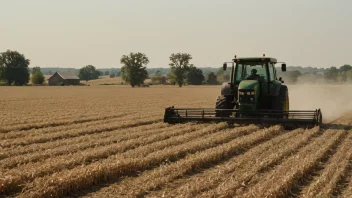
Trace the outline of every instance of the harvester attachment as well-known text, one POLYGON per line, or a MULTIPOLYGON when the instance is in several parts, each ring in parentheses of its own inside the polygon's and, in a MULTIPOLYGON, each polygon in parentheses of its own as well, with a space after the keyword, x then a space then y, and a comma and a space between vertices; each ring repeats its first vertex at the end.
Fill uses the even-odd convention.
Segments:
POLYGON ((230 109, 190 108, 178 108, 170 107, 165 109, 164 122, 169 123, 180 123, 193 121, 204 122, 227 122, 231 124, 236 124, 234 123, 243 124, 288 124, 308 126, 310 125, 312 126, 321 125, 322 121, 322 114, 320 109, 309 111, 288 111, 266 110, 260 110, 248 112, 238 110, 234 109, 230 109))

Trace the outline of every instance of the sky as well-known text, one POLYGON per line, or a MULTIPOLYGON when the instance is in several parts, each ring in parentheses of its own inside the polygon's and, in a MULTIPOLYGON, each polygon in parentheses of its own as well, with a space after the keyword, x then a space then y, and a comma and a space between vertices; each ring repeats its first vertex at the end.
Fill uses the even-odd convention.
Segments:
POLYGON ((150 61, 147 67, 168 67, 170 54, 179 52, 191 54, 193 58, 190 62, 199 67, 220 67, 224 61, 231 61, 234 55, 238 57, 261 56, 264 52, 267 57, 274 57, 290 66, 309 66, 323 68, 352 64, 352 0, 346 0, 205 0, 59 0, 0 0, 0 53, 9 49, 18 51, 32 61, 30 66, 51 67, 66 67, 79 68, 89 64, 101 68, 121 67, 120 58, 132 52, 141 52, 146 54, 150 61))

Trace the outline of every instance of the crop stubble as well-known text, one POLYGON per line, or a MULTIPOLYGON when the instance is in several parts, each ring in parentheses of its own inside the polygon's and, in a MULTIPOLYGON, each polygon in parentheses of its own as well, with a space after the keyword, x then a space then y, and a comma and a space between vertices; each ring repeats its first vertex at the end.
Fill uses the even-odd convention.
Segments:
POLYGON ((0 98, 0 172, 0 195, 27 197, 58 197, 67 195, 97 197, 136 197, 140 196, 153 197, 256 197, 260 196, 275 197, 300 197, 333 196, 350 197, 352 193, 351 125, 352 115, 348 113, 322 128, 305 129, 301 128, 288 132, 277 126, 266 128, 254 125, 231 128, 225 123, 215 124, 188 124, 170 125, 162 123, 163 108, 171 105, 190 107, 213 107, 218 88, 206 87, 187 87, 183 89, 167 88, 131 89, 127 87, 58 87, 31 88, 13 88, 14 94, 0 98))

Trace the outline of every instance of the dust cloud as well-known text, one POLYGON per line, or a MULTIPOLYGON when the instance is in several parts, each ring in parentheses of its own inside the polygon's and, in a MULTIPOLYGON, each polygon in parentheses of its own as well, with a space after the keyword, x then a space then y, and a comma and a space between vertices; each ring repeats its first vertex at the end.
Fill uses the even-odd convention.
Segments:
POLYGON ((323 116, 323 122, 329 122, 334 120, 344 115, 345 113, 352 112, 352 85, 332 85, 326 84, 314 85, 298 84, 296 85, 288 85, 290 101, 290 110, 310 110, 321 109, 323 116))

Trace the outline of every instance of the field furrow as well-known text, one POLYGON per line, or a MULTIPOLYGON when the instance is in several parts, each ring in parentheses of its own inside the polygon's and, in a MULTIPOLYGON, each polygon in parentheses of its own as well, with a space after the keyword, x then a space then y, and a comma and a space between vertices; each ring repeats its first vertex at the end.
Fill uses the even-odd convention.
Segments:
POLYGON ((65 118, 66 119, 60 120, 51 121, 47 122, 47 121, 42 122, 38 122, 34 124, 31 123, 4 127, 1 128, 0 132, 4 133, 16 130, 18 131, 20 130, 24 131, 26 130, 43 128, 48 127, 52 127, 57 126, 74 124, 78 123, 82 123, 100 120, 104 120, 106 119, 122 117, 123 116, 127 114, 123 113, 120 113, 122 114, 108 116, 90 117, 85 118, 81 119, 74 120, 65 118))
POLYGON ((324 168, 321 172, 313 181, 310 185, 302 190, 300 197, 308 198, 311 197, 332 197, 340 180, 342 179, 347 172, 349 164, 352 159, 352 131, 350 131, 339 147, 336 152, 329 160, 326 164, 324 168))
MULTIPOLYGON (((31 109, 32 111, 28 113, 28 107, 26 110, 22 107, 19 109, 12 109, 13 113, 8 114, 4 115, 4 119, 0 122, 7 125, 11 125, 16 126, 32 123, 42 122, 45 120, 50 121, 50 119, 54 118, 58 120, 67 120, 67 118, 78 119, 93 117, 99 117, 116 114, 116 112, 111 109, 107 108, 103 108, 95 107, 88 109, 84 112, 77 109, 73 109, 72 106, 67 106, 66 108, 62 106, 56 106, 57 104, 49 104, 53 106, 51 106, 50 110, 46 109, 43 105, 48 105, 47 103, 42 105, 43 109, 31 109), (17 116, 16 112, 22 112, 26 113, 26 116, 20 117, 17 116)), ((132 109, 122 108, 124 114, 135 111, 132 109)), ((113 108, 117 108, 119 106, 110 106, 113 108)), ((78 107, 84 108, 84 106, 76 106, 78 107)), ((22 106, 26 104, 24 104, 17 104, 22 106)), ((35 105, 34 107, 39 107, 39 105, 35 105)))
POLYGON ((75 137, 89 134, 100 133, 106 131, 111 131, 119 129, 137 126, 151 124, 156 122, 160 122, 162 120, 159 118, 154 118, 152 115, 151 118, 147 118, 142 120, 128 120, 120 123, 112 124, 108 124, 103 126, 99 126, 91 128, 86 129, 82 128, 83 129, 70 130, 61 132, 57 132, 52 134, 47 134, 39 135, 32 137, 24 138, 20 140, 16 139, 12 139, 8 141, 5 141, 1 142, 0 146, 4 148, 9 147, 22 146, 32 144, 44 143, 45 142, 75 137))
POLYGON ((169 132, 162 135, 156 135, 144 138, 127 141, 123 144, 115 144, 97 149, 92 152, 88 151, 77 153, 75 159, 72 155, 53 158, 44 163, 38 162, 40 163, 28 164, 16 169, 12 169, 1 176, 9 179, 2 181, 5 183, 0 186, 0 192, 5 192, 12 188, 17 186, 18 183, 22 183, 25 181, 31 181, 38 177, 53 173, 59 171, 72 168, 79 165, 87 166, 91 163, 96 164, 100 162, 98 160, 109 157, 108 159, 113 158, 114 154, 121 152, 126 152, 125 155, 121 154, 121 156, 128 157, 132 155, 139 155, 147 150, 144 149, 149 147, 149 152, 153 152, 156 149, 161 149, 171 145, 189 141, 198 137, 216 132, 228 126, 225 125, 213 126, 205 128, 200 125, 195 125, 195 126, 181 130, 169 132), (134 149, 129 152, 125 151, 129 149, 134 149), (187 132, 193 131, 191 134, 187 132), (181 136, 178 139, 177 136, 181 136), (194 130, 198 128, 198 130, 194 130))
POLYGON ((120 183, 112 185, 102 190, 103 194, 94 194, 95 197, 100 197, 107 192, 110 193, 114 192, 117 196, 138 197, 145 196, 150 191, 158 189, 170 182, 185 175, 195 173, 202 169, 218 163, 229 158, 244 152, 250 148, 283 132, 282 127, 276 126, 270 128, 261 130, 255 133, 236 139, 224 144, 190 155, 185 158, 174 163, 164 165, 154 170, 147 171, 135 178, 125 180, 120 183))
MULTIPOLYGON (((243 194, 243 191, 240 191, 241 197, 280 197, 287 196, 290 190, 297 186, 298 182, 304 178, 309 172, 314 170, 318 165, 323 158, 329 156, 333 152, 335 147, 339 144, 341 139, 346 135, 346 130, 326 130, 323 135, 319 137, 311 144, 310 144, 300 151, 295 155, 288 158, 281 164, 276 168, 258 179, 259 182, 252 186, 249 186, 248 191, 243 194)), ((226 191, 226 196, 234 196, 236 192, 230 190, 231 191, 226 191)))
POLYGON ((35 129, 37 128, 30 129, 28 130, 12 131, 5 133, 0 133, 0 143, 1 141, 2 140, 8 140, 17 138, 32 137, 37 135, 50 134, 61 131, 63 131, 82 128, 92 127, 111 123, 125 121, 131 119, 136 119, 136 115, 125 114, 121 114, 122 117, 100 119, 93 121, 80 123, 76 123, 64 125, 54 126, 50 126, 43 128, 35 129))
POLYGON ((114 131, 110 133, 102 134, 96 134, 92 137, 82 136, 86 138, 79 143, 75 143, 66 145, 60 145, 56 147, 53 147, 49 145, 49 149, 38 152, 32 152, 25 155, 19 155, 1 160, 0 168, 7 169, 20 166, 27 163, 40 161, 41 162, 48 158, 53 158, 57 156, 68 154, 72 155, 77 152, 88 149, 92 149, 96 150, 103 146, 108 146, 108 145, 121 143, 124 141, 131 141, 140 138, 153 135, 157 135, 161 136, 165 133, 169 133, 169 130, 178 130, 182 128, 186 127, 186 125, 175 125, 170 127, 166 127, 167 125, 163 123, 158 123, 145 126, 140 126, 135 128, 131 127, 131 128, 114 131))
MULTIPOLYGON (((4 159, 21 155, 26 155, 26 154, 30 155, 33 153, 44 152, 47 150, 60 149, 64 149, 67 147, 73 147, 76 145, 95 144, 101 141, 105 138, 114 137, 119 138, 116 136, 126 135, 124 133, 132 132, 132 133, 136 132, 140 132, 144 130, 154 129, 152 128, 158 127, 162 128, 167 127, 167 124, 161 123, 156 122, 155 124, 141 125, 109 131, 109 130, 97 133, 83 134, 85 135, 68 138, 59 139, 52 141, 42 143, 25 145, 23 146, 18 146, 14 149, 10 147, 1 150, 0 155, 0 163, 2 158, 4 159)), ((171 126, 176 129, 183 126, 171 126)))
POLYGON ((93 148, 84 150, 80 152, 75 153, 71 153, 68 155, 54 157, 44 161, 43 162, 31 163, 20 166, 15 169, 5 170, 2 171, 2 176, 7 177, 12 177, 16 176, 22 180, 30 181, 38 177, 54 173, 63 169, 70 169, 76 166, 81 165, 86 165, 92 162, 109 157, 109 156, 135 148, 139 146, 146 145, 155 142, 164 140, 169 138, 187 133, 195 130, 202 127, 197 125, 195 126, 190 126, 172 133, 168 132, 151 136, 134 139, 129 140, 118 144, 113 143, 110 145, 104 146, 100 148, 93 148), (30 171, 30 176, 28 173, 24 173, 30 171))
MULTIPOLYGON (((350 182, 348 184, 346 188, 343 192, 341 196, 341 197, 345 198, 349 198, 352 197, 352 178, 350 178, 350 182)), ((350 163, 352 163, 351 161, 350 163)))
MULTIPOLYGON (((151 195, 154 196, 159 196, 164 195, 168 197, 194 197, 198 194, 215 188, 230 179, 242 181, 249 180, 253 175, 257 174, 262 170, 264 170, 278 162, 285 157, 293 153, 297 149, 303 146, 313 137, 319 134, 319 128, 312 129, 314 130, 307 131, 300 129, 285 133, 253 148, 249 150, 242 155, 232 158, 220 165, 204 171, 187 179, 178 181, 176 184, 170 185, 167 189, 163 189, 151 195)), ((242 185, 244 183, 237 183, 239 186, 232 186, 234 188, 242 185)), ((236 184, 233 180, 233 184, 236 185, 236 184)))
POLYGON ((223 129, 227 128, 227 124, 223 123, 212 126, 202 130, 209 131, 217 131, 222 130, 224 131, 210 134, 205 137, 196 139, 189 141, 187 137, 174 138, 162 143, 151 144, 119 155, 112 156, 107 159, 81 167, 77 167, 71 170, 61 172, 47 177, 37 178, 25 192, 20 195, 27 197, 46 197, 51 195, 56 196, 62 195, 81 189, 85 189, 94 184, 104 182, 124 176, 137 173, 137 172, 157 166, 161 164, 176 161, 190 154, 216 146, 230 141, 235 138, 252 133, 258 129, 256 126, 243 127, 232 130, 224 130, 223 129), (42 186, 44 183, 48 187, 44 190, 42 186))

